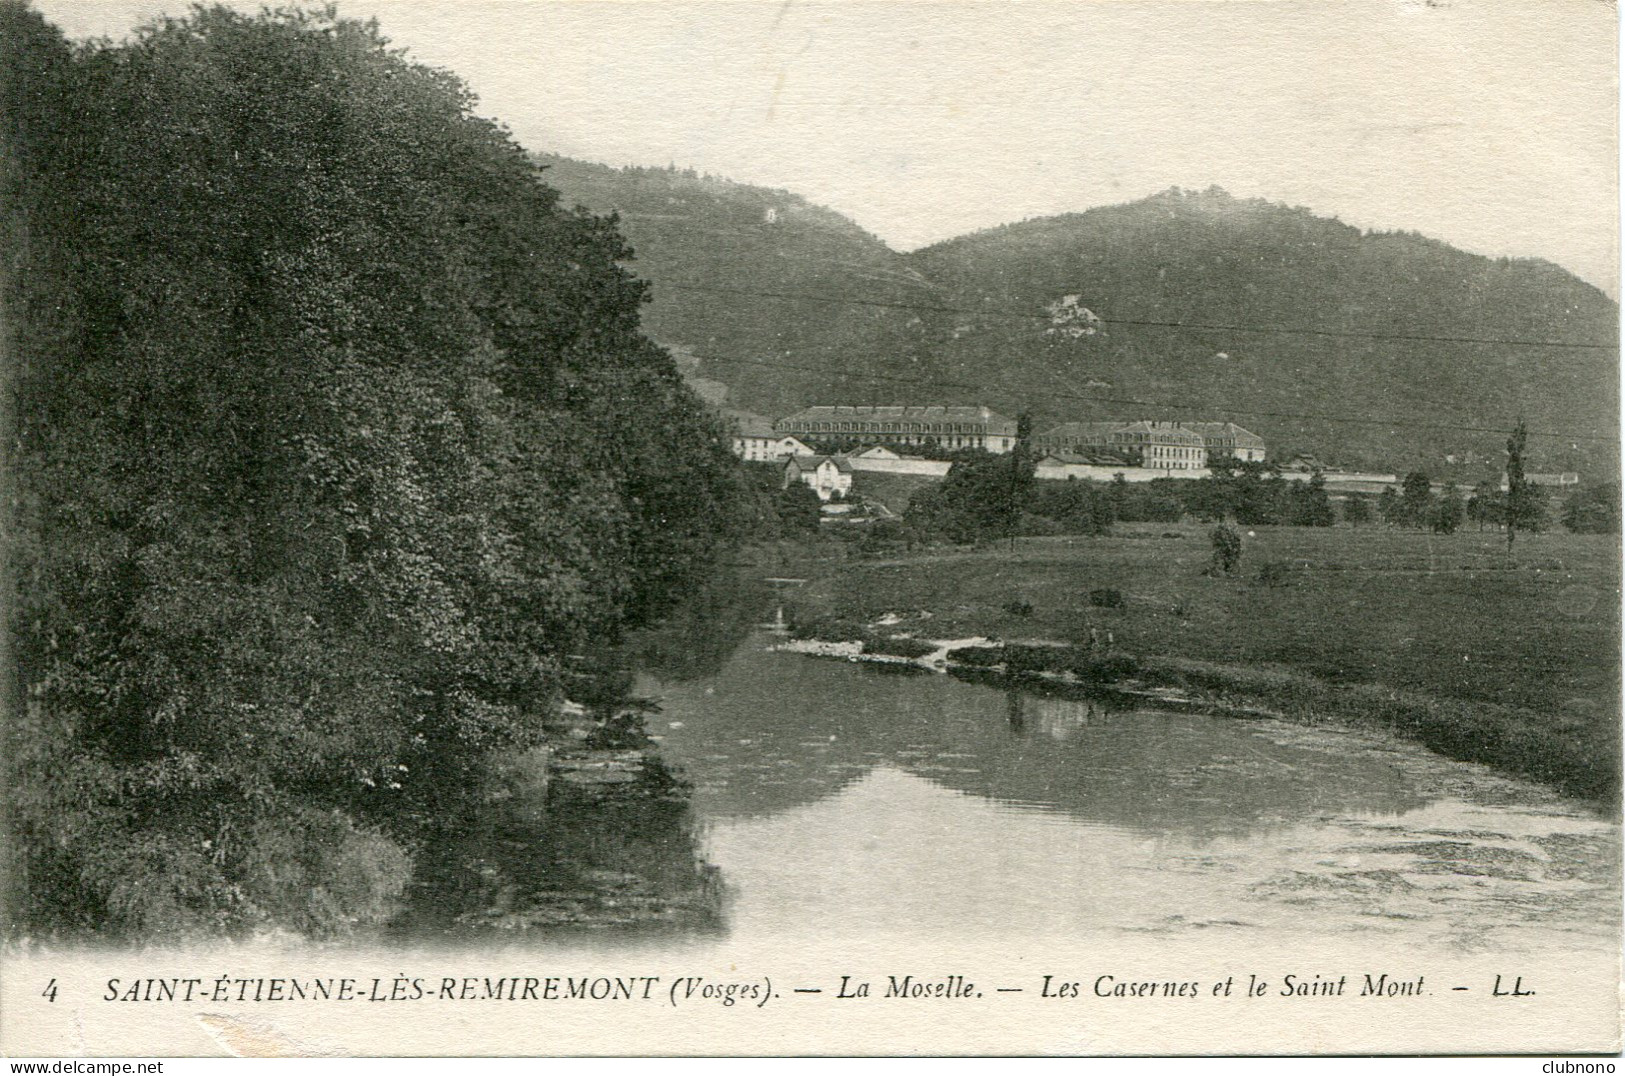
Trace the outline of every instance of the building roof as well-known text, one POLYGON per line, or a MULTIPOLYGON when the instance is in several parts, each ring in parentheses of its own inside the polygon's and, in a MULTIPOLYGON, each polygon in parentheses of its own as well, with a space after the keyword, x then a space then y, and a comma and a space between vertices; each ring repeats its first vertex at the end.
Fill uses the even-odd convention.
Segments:
POLYGON ((1062 424, 1037 435, 1034 439, 1041 442, 1050 439, 1102 437, 1124 427, 1125 423, 1121 421, 1091 421, 1089 422, 1074 422, 1062 424))
POLYGON ((1016 421, 984 407, 931 405, 913 406, 872 406, 816 405, 801 410, 780 420, 779 425, 819 421, 858 420, 889 422, 941 422, 986 424, 991 427, 1007 427, 1013 432, 1016 421))
POLYGON ((1263 448, 1265 443, 1261 437, 1230 422, 1164 422, 1147 420, 1129 421, 1116 420, 1065 423, 1038 434, 1035 439, 1039 443, 1057 440, 1079 440, 1104 439, 1111 434, 1121 432, 1160 432, 1177 429, 1196 435, 1205 441, 1222 438, 1229 439, 1241 446, 1263 448))
POLYGON ((1175 441, 1190 443, 1205 443, 1201 434, 1180 423, 1149 420, 1141 420, 1121 426, 1115 433, 1143 433, 1159 435, 1175 441))
POLYGON ((722 415, 731 422, 737 435, 743 437, 775 438, 781 436, 776 430, 771 419, 751 412, 735 410, 725 410, 722 415))
POLYGON ((788 457, 787 464, 796 464, 799 470, 815 470, 825 462, 832 462, 842 473, 851 473, 853 469, 848 458, 843 455, 802 455, 788 457))
POLYGON ((1244 443, 1251 447, 1261 447, 1265 444, 1263 438, 1231 422, 1182 422, 1181 425, 1206 438, 1231 438, 1239 444, 1244 443))

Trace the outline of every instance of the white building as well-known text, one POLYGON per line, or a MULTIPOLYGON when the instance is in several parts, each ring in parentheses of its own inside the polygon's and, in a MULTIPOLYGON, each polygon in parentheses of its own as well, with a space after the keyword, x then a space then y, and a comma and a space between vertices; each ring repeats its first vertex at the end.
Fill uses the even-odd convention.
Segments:
POLYGON ((1162 470, 1198 470, 1206 468, 1208 452, 1203 435, 1183 427, 1180 423, 1145 420, 1129 424, 1111 433, 1111 447, 1131 451, 1139 459, 1141 467, 1162 470))
POLYGON ((844 498, 851 491, 853 480, 853 469, 846 457, 838 455, 832 456, 813 455, 809 456, 792 456, 786 461, 783 486, 787 488, 792 482, 799 481, 811 487, 822 501, 828 501, 838 495, 844 498))
POLYGON ((737 411, 726 413, 734 427, 732 442, 734 453, 746 462, 779 462, 793 456, 815 454, 811 448, 795 437, 778 432, 770 419, 747 412, 737 411))
POLYGON ((980 448, 992 453, 1007 453, 1015 447, 1017 422, 982 406, 812 406, 779 420, 775 427, 782 434, 791 434, 809 441, 849 441, 934 447, 949 451, 964 448, 980 448))
POLYGON ((1266 446, 1263 438, 1230 422, 1183 422, 1178 425, 1197 433, 1203 438, 1209 459, 1214 459, 1228 456, 1242 462, 1262 462, 1266 456, 1266 446))
POLYGON ((1136 421, 1098 421, 1065 423, 1034 437, 1035 446, 1044 451, 1088 455, 1106 453, 1137 461, 1139 466, 1164 470, 1195 470, 1205 468, 1210 460, 1228 456, 1244 462, 1265 460, 1266 448, 1263 438, 1230 422, 1182 422, 1144 420, 1136 421))

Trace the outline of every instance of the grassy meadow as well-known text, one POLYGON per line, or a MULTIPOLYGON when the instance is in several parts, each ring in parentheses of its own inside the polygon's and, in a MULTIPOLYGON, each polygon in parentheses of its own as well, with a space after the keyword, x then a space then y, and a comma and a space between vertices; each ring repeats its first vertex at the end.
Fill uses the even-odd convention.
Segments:
POLYGON ((1449 536, 1385 528, 1256 527, 1246 533, 1240 568, 1231 576, 1203 574, 1212 554, 1203 525, 1119 524, 1108 538, 1031 538, 979 551, 932 549, 884 559, 808 562, 809 583, 796 593, 796 616, 834 624, 871 622, 889 613, 901 618, 895 629, 941 639, 982 634, 1010 641, 1087 642, 1092 636, 1140 659, 1148 677, 1323 711, 1384 711, 1379 721, 1405 729, 1444 752, 1536 776, 1577 792, 1606 795, 1616 782, 1619 717, 1620 562, 1617 538, 1556 532, 1520 536, 1510 560, 1501 533, 1468 529, 1449 536))

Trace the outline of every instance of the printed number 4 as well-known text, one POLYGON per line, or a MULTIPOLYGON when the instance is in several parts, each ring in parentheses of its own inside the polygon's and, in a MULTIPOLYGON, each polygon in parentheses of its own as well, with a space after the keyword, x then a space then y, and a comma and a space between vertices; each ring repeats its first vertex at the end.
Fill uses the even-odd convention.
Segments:
POLYGON ((46 987, 42 992, 41 996, 46 997, 48 1001, 55 1003, 57 992, 57 980, 54 978, 49 981, 46 987))

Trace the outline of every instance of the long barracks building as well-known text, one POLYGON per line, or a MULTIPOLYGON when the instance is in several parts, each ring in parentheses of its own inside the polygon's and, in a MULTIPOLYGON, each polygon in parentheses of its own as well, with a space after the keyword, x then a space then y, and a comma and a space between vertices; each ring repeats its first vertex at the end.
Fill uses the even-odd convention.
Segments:
POLYGON ((777 432, 808 440, 857 440, 869 444, 933 445, 942 449, 980 448, 993 453, 1007 453, 1016 446, 1017 421, 980 406, 812 406, 777 421, 777 432))
POLYGON ((1167 470, 1205 469, 1211 459, 1228 456, 1244 461, 1262 461, 1265 457, 1265 442, 1259 436, 1229 422, 1179 422, 1143 420, 1124 422, 1080 422, 1063 424, 1035 436, 1034 443, 1041 451, 1084 454, 1107 452, 1133 459, 1141 466, 1167 470))

